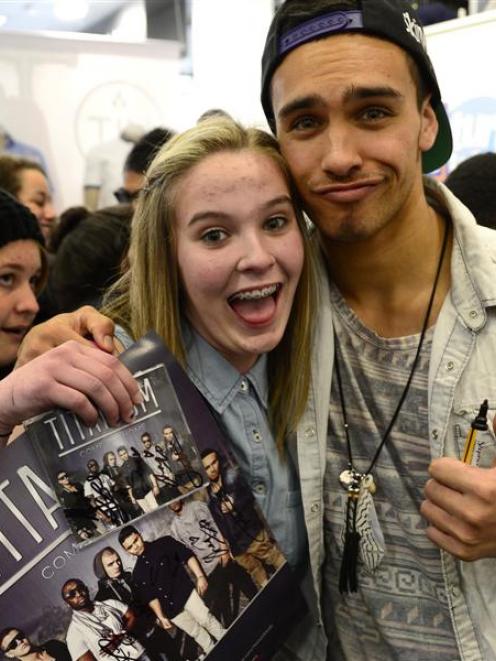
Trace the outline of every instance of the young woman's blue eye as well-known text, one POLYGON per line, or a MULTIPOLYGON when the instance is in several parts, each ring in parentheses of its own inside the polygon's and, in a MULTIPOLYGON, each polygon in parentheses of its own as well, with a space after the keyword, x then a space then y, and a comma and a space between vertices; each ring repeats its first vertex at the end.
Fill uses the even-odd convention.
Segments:
POLYGON ((227 233, 223 230, 218 228, 214 228, 207 231, 201 236, 202 241, 206 243, 217 243, 221 241, 227 237, 227 233))

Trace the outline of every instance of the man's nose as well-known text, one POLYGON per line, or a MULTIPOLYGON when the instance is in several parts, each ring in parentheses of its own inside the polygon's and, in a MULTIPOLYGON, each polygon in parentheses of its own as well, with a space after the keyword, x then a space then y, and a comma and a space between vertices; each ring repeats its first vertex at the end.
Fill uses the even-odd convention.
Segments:
POLYGON ((346 126, 339 124, 330 125, 326 133, 323 137, 324 142, 323 147, 321 163, 322 169, 331 175, 341 178, 349 176, 355 170, 361 167, 362 163, 362 158, 357 147, 357 142, 355 134, 351 127, 346 126))

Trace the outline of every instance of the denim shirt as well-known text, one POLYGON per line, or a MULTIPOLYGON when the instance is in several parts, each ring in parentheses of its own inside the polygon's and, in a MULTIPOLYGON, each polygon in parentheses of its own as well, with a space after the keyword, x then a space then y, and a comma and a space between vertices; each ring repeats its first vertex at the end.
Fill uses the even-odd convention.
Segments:
MULTIPOLYGON (((451 287, 435 325, 429 371, 429 438, 432 458, 447 456, 459 458, 467 431, 482 401, 487 398, 490 404, 489 421, 493 418, 496 399, 496 232, 477 225, 470 211, 441 184, 425 179, 426 188, 446 210, 453 224, 454 234, 451 258, 451 287)), ((298 463, 308 538, 312 576, 314 622, 320 627, 321 568, 324 559, 322 497, 330 390, 333 365, 332 313, 326 272, 322 267, 320 281, 320 301, 313 355, 311 393, 306 410, 298 429, 298 463)), ((487 558, 471 562, 460 561, 442 551, 443 576, 459 651, 462 661, 496 661, 496 558, 487 558)), ((491 424, 486 432, 478 432, 474 464, 488 468, 496 457, 496 443, 491 424)), ((335 649, 332 639, 328 644, 330 650, 335 649)))
POLYGON ((290 564, 295 567, 305 559, 306 536, 301 497, 296 471, 289 452, 286 458, 282 458, 277 450, 267 417, 268 397, 267 368, 267 356, 262 354, 248 373, 242 375, 197 333, 185 327, 183 331, 187 354, 187 374, 216 413, 229 439, 233 453, 278 544, 290 564))

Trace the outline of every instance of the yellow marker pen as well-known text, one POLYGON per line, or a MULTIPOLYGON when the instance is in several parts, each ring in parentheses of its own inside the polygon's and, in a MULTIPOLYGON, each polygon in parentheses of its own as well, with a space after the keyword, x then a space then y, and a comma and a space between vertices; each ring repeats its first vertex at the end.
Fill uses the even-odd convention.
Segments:
POLYGON ((483 402, 477 415, 471 423, 471 427, 467 435, 463 452, 461 457, 461 461, 468 464, 472 463, 473 454, 477 435, 477 431, 481 430, 484 431, 488 429, 487 421, 488 401, 486 398, 483 402))

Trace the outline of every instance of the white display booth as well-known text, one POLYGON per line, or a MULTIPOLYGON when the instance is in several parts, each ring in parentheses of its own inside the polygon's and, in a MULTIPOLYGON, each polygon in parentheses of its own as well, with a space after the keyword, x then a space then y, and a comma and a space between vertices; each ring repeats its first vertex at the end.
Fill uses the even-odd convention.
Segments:
POLYGON ((13 139, 36 147, 44 155, 55 193, 58 210, 81 203, 85 155, 95 145, 115 139, 126 124, 135 123, 147 128, 176 125, 178 116, 189 122, 182 96, 182 78, 180 74, 180 44, 176 42, 119 43, 77 34, 67 36, 2 33, 0 37, 0 125, 13 139))

